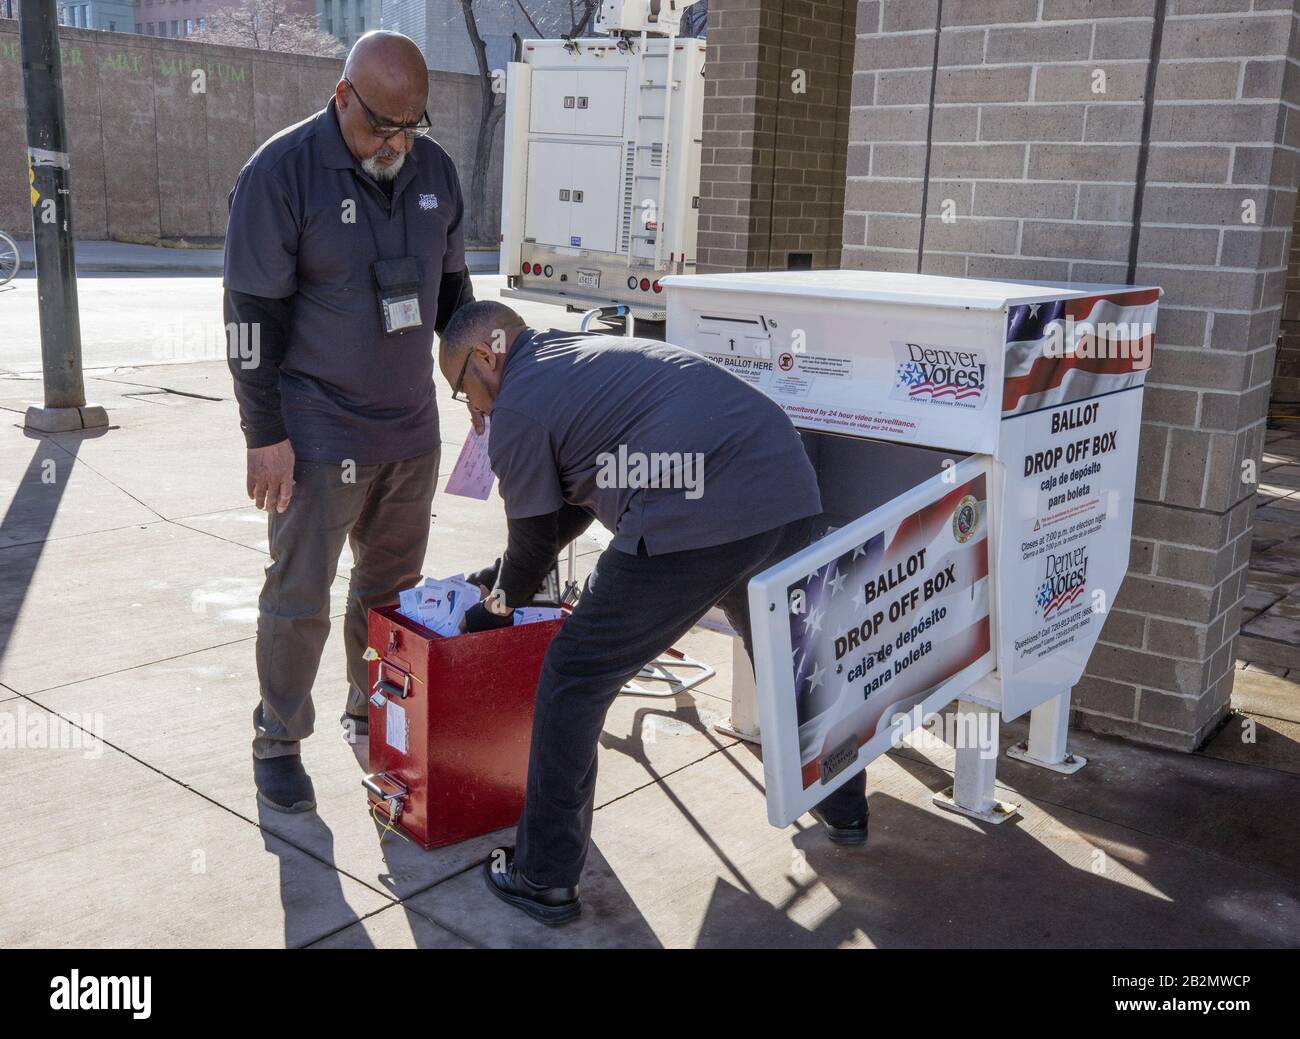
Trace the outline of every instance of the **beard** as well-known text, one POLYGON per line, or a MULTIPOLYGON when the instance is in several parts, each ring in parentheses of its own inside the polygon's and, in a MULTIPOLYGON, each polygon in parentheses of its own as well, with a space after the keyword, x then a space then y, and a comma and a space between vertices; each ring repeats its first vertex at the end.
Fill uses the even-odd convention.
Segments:
POLYGON ((380 163, 377 155, 365 160, 361 164, 364 171, 378 182, 395 179, 405 161, 406 154, 402 153, 390 164, 386 166, 380 163))

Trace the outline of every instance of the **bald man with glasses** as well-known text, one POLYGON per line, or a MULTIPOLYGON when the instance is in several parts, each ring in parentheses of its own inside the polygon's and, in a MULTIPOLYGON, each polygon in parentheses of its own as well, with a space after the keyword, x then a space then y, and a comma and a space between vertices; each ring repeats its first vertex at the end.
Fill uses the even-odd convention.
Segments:
POLYGON ((247 491, 259 509, 267 510, 271 561, 259 602, 256 660, 261 701, 254 712, 254 774, 260 803, 271 809, 295 813, 315 808, 314 790, 300 759, 300 744, 314 729, 312 690, 330 625, 330 590, 345 540, 353 554, 344 632, 347 693, 341 721, 351 739, 366 733, 366 619, 369 608, 396 601, 398 593, 421 580, 441 441, 433 385, 433 338, 462 304, 474 300, 464 254, 462 192, 451 157, 429 136, 427 65, 413 40, 393 32, 371 32, 354 44, 332 97, 321 112, 273 136, 248 159, 230 196, 224 279, 229 358, 247 451, 247 491))

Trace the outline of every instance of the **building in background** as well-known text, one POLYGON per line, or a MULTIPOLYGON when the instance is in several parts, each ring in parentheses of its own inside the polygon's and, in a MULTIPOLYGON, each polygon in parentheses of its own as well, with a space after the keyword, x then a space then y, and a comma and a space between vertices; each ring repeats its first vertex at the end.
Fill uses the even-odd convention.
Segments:
MULTIPOLYGON (((122 32, 131 32, 133 27, 133 0, 85 0, 85 2, 61 3, 57 7, 60 24, 72 27, 122 32)), ((9 17, 17 17, 18 3, 12 3, 12 11, 9 17)))
POLYGON ((382 0, 314 0, 320 29, 336 38, 346 47, 350 47, 364 33, 381 27, 382 0))
MULTIPOLYGON (((218 21, 222 10, 240 7, 241 0, 110 0, 115 3, 131 3, 132 17, 129 25, 119 22, 117 31, 134 32, 138 34, 174 38, 186 38, 203 28, 218 21)), ((316 15, 322 0, 282 0, 282 6, 288 14, 316 15)), ((107 25, 96 24, 83 27, 105 29, 107 25)), ((94 6, 110 3, 109 0, 96 0, 94 6)))
MULTIPOLYGON (((424 53, 428 67, 436 70, 476 74, 478 69, 460 0, 382 0, 383 28, 403 33, 413 39, 424 53)), ((484 41, 489 69, 503 68, 512 58, 512 32, 523 38, 556 38, 572 31, 575 10, 580 21, 585 9, 580 0, 519 0, 474 0, 473 9, 479 33, 484 41)), ((579 35, 592 36, 593 11, 579 35)))

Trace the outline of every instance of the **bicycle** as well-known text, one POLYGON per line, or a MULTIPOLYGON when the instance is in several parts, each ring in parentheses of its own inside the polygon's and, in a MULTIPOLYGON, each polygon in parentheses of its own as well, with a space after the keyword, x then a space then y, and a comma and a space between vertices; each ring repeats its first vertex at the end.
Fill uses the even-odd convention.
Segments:
POLYGON ((21 266, 21 259, 17 243, 9 236, 0 230, 0 286, 5 285, 16 276, 21 266))

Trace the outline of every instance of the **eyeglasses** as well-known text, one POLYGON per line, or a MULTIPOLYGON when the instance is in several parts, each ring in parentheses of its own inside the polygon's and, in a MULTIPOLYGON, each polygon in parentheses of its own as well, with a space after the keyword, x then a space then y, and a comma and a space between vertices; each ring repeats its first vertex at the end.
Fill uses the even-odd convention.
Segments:
POLYGON ((386 122, 376 115, 363 100, 350 80, 345 78, 342 82, 346 82, 365 113, 372 133, 386 141, 399 132, 404 132, 409 140, 417 136, 424 137, 430 133, 432 128, 427 109, 422 112, 422 118, 415 124, 403 125, 386 122))
POLYGON ((456 402, 465 403, 470 403, 468 395, 463 392, 462 387, 470 359, 473 355, 472 348, 467 354, 452 392, 452 400, 456 402))

